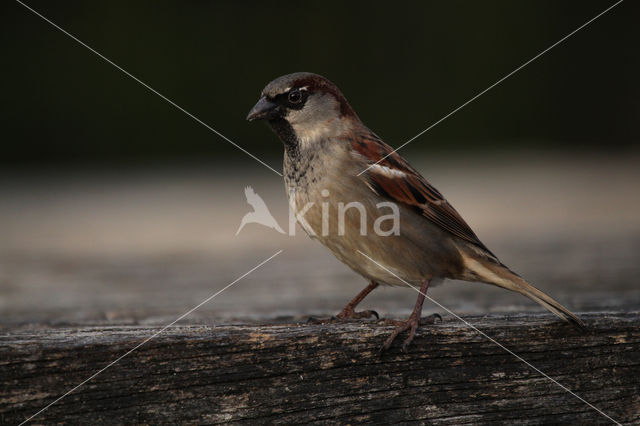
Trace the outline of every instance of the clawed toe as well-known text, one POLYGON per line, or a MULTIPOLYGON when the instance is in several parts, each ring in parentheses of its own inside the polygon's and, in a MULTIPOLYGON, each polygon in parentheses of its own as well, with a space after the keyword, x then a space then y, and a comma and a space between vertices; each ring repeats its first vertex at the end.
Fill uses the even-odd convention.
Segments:
POLYGON ((437 312, 426 317, 422 317, 420 320, 420 325, 428 325, 435 324, 437 318, 441 323, 443 321, 441 315, 440 316, 437 312))
POLYGON ((395 339, 401 332, 405 330, 404 326, 402 325, 397 327, 385 341, 381 348, 380 349, 380 353, 381 355, 388 350, 395 339))
POLYGON ((409 334, 402 344, 402 351, 406 353, 415 336, 418 326, 423 325, 434 324, 436 319, 442 321, 442 317, 438 314, 434 314, 423 318, 418 318, 411 316, 407 321, 385 320, 381 320, 388 324, 390 323, 397 326, 385 341, 380 350, 381 354, 388 350, 397 336, 407 330, 410 330, 409 334))
POLYGON ((356 316, 353 318, 359 318, 357 319, 363 318, 367 318, 367 319, 375 317, 377 319, 381 318, 380 317, 379 315, 376 311, 372 310, 364 310, 366 311, 355 312, 356 316))
POLYGON ((373 310, 369 310, 361 311, 357 312, 353 310, 344 310, 337 315, 337 319, 341 320, 358 319, 364 319, 362 318, 368 319, 374 317, 378 320, 380 318, 378 313, 373 310))
POLYGON ((338 319, 334 316, 333 316, 329 318, 322 318, 310 317, 307 319, 307 323, 310 324, 325 324, 334 322, 338 319))
POLYGON ((419 318, 417 321, 410 321, 410 331, 408 336, 403 343, 402 348, 402 352, 407 353, 408 352, 408 348, 415 336, 416 331, 420 322, 419 318))

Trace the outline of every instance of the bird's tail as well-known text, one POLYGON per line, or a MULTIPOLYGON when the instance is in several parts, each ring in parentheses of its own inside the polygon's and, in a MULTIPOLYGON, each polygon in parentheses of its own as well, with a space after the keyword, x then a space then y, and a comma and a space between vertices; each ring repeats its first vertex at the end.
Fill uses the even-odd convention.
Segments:
POLYGON ((476 258, 464 256, 466 269, 470 271, 473 279, 498 286, 521 294, 538 303, 562 319, 582 329, 584 326, 583 322, 574 314, 558 302, 526 281, 521 277, 502 264, 494 263, 476 258))

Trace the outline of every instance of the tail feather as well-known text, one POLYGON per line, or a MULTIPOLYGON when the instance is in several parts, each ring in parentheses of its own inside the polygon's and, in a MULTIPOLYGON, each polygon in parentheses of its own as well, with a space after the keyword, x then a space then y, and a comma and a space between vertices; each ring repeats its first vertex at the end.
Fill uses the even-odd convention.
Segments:
POLYGON ((475 279, 520 293, 541 305, 562 319, 576 326, 581 329, 585 327, 583 322, 574 314, 558 302, 526 281, 521 277, 502 264, 495 264, 465 256, 465 265, 472 274, 475 279))

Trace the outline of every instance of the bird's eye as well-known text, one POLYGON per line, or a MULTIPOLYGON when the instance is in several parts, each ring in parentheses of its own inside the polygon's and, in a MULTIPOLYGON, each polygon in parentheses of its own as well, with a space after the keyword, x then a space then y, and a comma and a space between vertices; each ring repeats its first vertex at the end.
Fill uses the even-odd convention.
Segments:
POLYGON ((302 100, 302 96, 299 90, 292 90, 288 95, 288 101, 293 104, 297 104, 298 103, 302 100))

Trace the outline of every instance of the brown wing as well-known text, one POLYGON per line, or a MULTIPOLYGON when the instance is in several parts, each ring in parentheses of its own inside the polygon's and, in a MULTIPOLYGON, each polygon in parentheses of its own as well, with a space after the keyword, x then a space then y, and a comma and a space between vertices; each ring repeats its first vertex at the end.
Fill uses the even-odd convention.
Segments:
POLYGON ((384 159, 361 175, 369 182, 371 188, 380 195, 396 202, 405 204, 415 209, 428 219, 454 235, 483 249, 495 257, 479 239, 468 225, 437 189, 432 186, 404 159, 372 132, 367 129, 357 134, 353 146, 356 151, 369 160, 370 164, 374 164, 384 157, 384 159))

